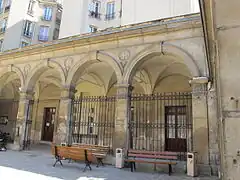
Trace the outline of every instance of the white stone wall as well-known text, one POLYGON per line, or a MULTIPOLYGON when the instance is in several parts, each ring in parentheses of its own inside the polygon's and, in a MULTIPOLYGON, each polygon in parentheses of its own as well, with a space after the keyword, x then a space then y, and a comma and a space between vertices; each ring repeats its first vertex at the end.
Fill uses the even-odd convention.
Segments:
MULTIPOLYGON (((34 10, 34 14, 33 16, 28 14, 28 8, 30 0, 23 0, 19 1, 17 0, 13 0, 11 6, 9 14, 7 14, 8 19, 7 23, 6 32, 0 38, 4 40, 2 51, 13 49, 21 47, 21 43, 22 41, 26 42, 30 44, 35 44, 39 43, 38 38, 39 32, 39 28, 41 25, 45 25, 50 27, 49 38, 50 42, 53 38, 53 34, 55 27, 59 27, 58 26, 55 21, 56 19, 57 8, 57 4, 55 3, 44 3, 45 4, 52 7, 53 9, 52 20, 47 22, 48 21, 42 21, 41 18, 43 15, 43 7, 44 9, 43 3, 36 3, 34 10), (32 38, 27 38, 23 36, 23 32, 25 20, 27 20, 31 21, 35 23, 34 30, 32 38)), ((0 16, 7 16, 4 14, 0 16)))
POLYGON ((92 25, 98 28, 99 30, 104 29, 111 27, 115 27, 144 22, 147 21, 175 16, 186 14, 195 13, 199 12, 198 0, 142 0, 115 0, 115 15, 116 17, 112 20, 106 21, 105 19, 107 3, 113 1, 109 0, 101 0, 101 4, 100 11, 101 19, 91 18, 89 15, 89 5, 93 0, 78 1, 74 0, 68 0, 63 2, 63 18, 60 30, 60 38, 68 37, 79 34, 87 33, 89 25, 92 25), (121 12, 122 8, 122 16, 120 16, 121 12))

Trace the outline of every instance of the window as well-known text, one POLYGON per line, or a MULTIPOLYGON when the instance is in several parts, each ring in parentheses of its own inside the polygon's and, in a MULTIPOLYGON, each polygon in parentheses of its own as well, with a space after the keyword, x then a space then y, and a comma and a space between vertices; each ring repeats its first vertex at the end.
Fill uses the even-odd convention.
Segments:
POLYGON ((52 8, 50 7, 45 7, 44 9, 44 13, 43 20, 50 21, 51 21, 52 17, 52 8))
POLYGON ((0 0, 0 13, 4 12, 3 11, 3 0, 0 0))
POLYGON ((49 35, 49 27, 47 26, 42 26, 40 27, 39 36, 39 41, 48 41, 49 35))
POLYGON ((7 21, 7 19, 3 19, 1 22, 1 27, 0 32, 3 33, 6 31, 7 21))
POLYGON ((29 3, 28 10, 28 14, 33 15, 34 11, 34 9, 36 2, 31 0, 29 3))
POLYGON ((94 26, 89 26, 88 32, 96 32, 97 30, 98 29, 94 26))
POLYGON ((53 38, 53 40, 57 40, 59 36, 59 29, 55 28, 53 38))
POLYGON ((33 26, 34 26, 33 22, 27 20, 25 23, 23 35, 27 37, 32 37, 33 30, 33 26))
POLYGON ((105 19, 108 20, 114 19, 115 17, 115 2, 111 2, 107 3, 106 15, 105 19))
POLYGON ((24 41, 23 42, 22 40, 21 45, 22 48, 29 45, 30 44, 24 41))
POLYGON ((98 1, 92 1, 94 2, 90 3, 89 8, 89 14, 90 12, 89 16, 92 17, 99 19, 100 19, 100 7, 101 3, 98 1))
POLYGON ((2 52, 3 43, 3 39, 1 39, 0 42, 0 52, 2 52))
POLYGON ((5 12, 10 10, 10 5, 11 7, 12 0, 6 0, 5 3, 5 12))

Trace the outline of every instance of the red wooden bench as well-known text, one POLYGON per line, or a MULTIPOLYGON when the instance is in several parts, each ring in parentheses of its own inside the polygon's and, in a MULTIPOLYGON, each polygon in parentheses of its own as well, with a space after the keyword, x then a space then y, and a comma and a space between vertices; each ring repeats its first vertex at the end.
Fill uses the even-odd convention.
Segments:
POLYGON ((52 147, 52 153, 55 157, 56 160, 53 166, 55 167, 56 163, 58 163, 59 162, 63 167, 62 160, 66 160, 81 161, 85 163, 85 167, 83 171, 84 171, 88 168, 87 167, 91 170, 92 170, 91 165, 92 159, 92 155, 88 150, 84 148, 74 147, 62 146, 58 146, 53 144, 52 147))
POLYGON ((136 170, 136 166, 135 163, 139 163, 158 164, 167 164, 169 167, 169 175, 171 175, 172 171, 172 165, 176 165, 177 164, 177 160, 178 158, 177 153, 173 152, 157 152, 153 151, 137 150, 129 150, 128 149, 127 154, 125 161, 130 163, 132 173, 134 168, 134 170, 136 170))

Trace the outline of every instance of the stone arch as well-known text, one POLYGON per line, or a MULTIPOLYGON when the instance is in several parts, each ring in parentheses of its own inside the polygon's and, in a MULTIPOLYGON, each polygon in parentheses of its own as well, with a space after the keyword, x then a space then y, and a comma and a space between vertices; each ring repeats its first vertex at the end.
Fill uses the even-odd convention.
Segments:
POLYGON ((118 80, 120 78, 122 77, 122 71, 121 67, 117 61, 114 57, 105 52, 97 51, 98 52, 93 52, 89 53, 83 57, 80 61, 77 61, 77 63, 73 65, 69 71, 70 72, 68 75, 66 82, 66 86, 70 87, 71 86, 75 84, 77 80, 76 81, 77 77, 76 76, 77 72, 84 72, 84 69, 92 64, 100 62, 104 62, 108 64, 114 71, 118 80))
POLYGON ((23 91, 33 90, 35 83, 42 73, 49 69, 55 69, 58 73, 60 77, 61 81, 61 82, 63 85, 66 79, 66 76, 61 65, 54 61, 48 60, 43 62, 42 62, 37 65, 28 73, 24 88, 23 91))
POLYGON ((139 66, 141 64, 147 59, 153 57, 157 55, 170 55, 176 57, 176 60, 181 62, 185 64, 188 68, 190 72, 193 77, 197 77, 201 74, 199 69, 193 58, 185 51, 179 47, 176 46, 168 43, 160 43, 162 44, 157 44, 146 48, 139 53, 127 64, 127 68, 124 73, 123 78, 124 82, 131 84, 132 79, 134 74, 135 74, 136 70, 139 66))

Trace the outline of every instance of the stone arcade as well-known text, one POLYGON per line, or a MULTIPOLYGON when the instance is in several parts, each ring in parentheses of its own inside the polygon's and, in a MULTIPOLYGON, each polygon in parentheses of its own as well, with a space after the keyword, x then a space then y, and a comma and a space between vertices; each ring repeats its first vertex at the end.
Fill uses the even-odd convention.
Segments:
POLYGON ((113 151, 117 148, 130 146, 141 149, 172 150, 181 152, 194 151, 198 152, 199 165, 201 170, 216 174, 219 162, 216 129, 217 130, 215 100, 215 92, 207 90, 209 71, 205 51, 204 40, 200 16, 199 14, 183 16, 124 27, 106 30, 92 34, 88 34, 71 37, 47 43, 31 46, 2 53, 0 57, 0 117, 7 116, 10 122, 6 125, 1 125, 1 129, 10 133, 14 148, 20 149, 31 143, 37 143, 41 141, 58 142, 67 142, 78 141, 109 145, 113 151), (181 148, 177 149, 176 143, 181 143, 181 148))

